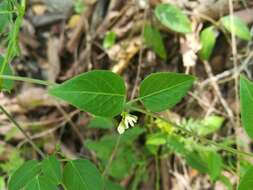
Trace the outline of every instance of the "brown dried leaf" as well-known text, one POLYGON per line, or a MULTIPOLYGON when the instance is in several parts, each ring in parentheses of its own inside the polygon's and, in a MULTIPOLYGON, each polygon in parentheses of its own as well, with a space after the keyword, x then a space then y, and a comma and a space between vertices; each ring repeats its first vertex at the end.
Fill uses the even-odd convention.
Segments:
POLYGON ((17 104, 21 107, 27 110, 29 110, 39 106, 50 106, 54 105, 54 99, 49 96, 46 89, 38 87, 31 87, 33 88, 23 89, 22 91, 16 98, 17 104))
POLYGON ((81 16, 77 14, 73 14, 75 15, 72 15, 68 22, 68 23, 67 27, 71 29, 72 29, 76 28, 79 24, 81 20, 81 16))
POLYGON ((35 15, 41 16, 42 15, 47 11, 47 7, 45 5, 41 4, 34 4, 32 7, 32 9, 35 15))
POLYGON ((56 82, 55 81, 60 72, 60 66, 59 49, 60 49, 59 44, 59 39, 54 37, 49 37, 47 45, 48 46, 47 51, 47 55, 49 64, 48 71, 48 80, 52 82, 56 82))
POLYGON ((197 52, 201 49, 201 45, 199 39, 199 34, 201 26, 202 25, 197 25, 197 23, 193 21, 192 20, 192 24, 194 31, 193 33, 186 34, 185 37, 180 39, 181 47, 181 51, 183 59, 183 63, 185 67, 192 67, 196 65, 197 57, 198 59, 197 52))
POLYGON ((136 37, 129 40, 122 41, 121 43, 114 45, 111 49, 107 50, 107 53, 111 60, 113 60, 117 62, 117 64, 113 66, 112 71, 116 73, 122 73, 123 70, 128 66, 129 62, 135 54, 136 55, 139 51, 142 43, 142 39, 140 37, 136 37))

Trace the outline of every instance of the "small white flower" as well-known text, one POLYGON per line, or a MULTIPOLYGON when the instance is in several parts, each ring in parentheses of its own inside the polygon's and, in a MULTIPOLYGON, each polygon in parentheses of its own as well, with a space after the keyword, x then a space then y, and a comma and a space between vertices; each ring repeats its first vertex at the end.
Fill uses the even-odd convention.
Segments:
POLYGON ((125 128, 128 129, 129 127, 128 121, 127 121, 126 117, 123 117, 122 120, 123 123, 124 121, 125 128))
POLYGON ((122 119, 117 129, 119 133, 119 134, 123 134, 125 130, 129 128, 130 125, 130 127, 134 127, 134 126, 137 121, 138 117, 130 114, 126 112, 124 112, 120 115, 122 115, 122 119))
POLYGON ((134 125, 137 121, 138 117, 137 119, 137 116, 132 115, 128 114, 125 119, 125 120, 128 124, 129 125, 132 127, 134 127, 134 125))
POLYGON ((119 134, 123 134, 125 130, 125 124, 124 126, 123 122, 120 122, 119 126, 118 126, 117 130, 119 134))

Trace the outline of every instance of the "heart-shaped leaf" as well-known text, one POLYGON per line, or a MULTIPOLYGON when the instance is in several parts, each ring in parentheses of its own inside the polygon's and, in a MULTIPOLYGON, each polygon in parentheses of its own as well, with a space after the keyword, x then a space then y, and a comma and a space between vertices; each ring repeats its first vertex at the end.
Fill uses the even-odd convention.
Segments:
POLYGON ((170 108, 179 102, 185 95, 189 89, 192 85, 195 79, 193 76, 189 75, 182 74, 176 73, 160 72, 162 73, 155 73, 150 75, 142 81, 140 88, 140 95, 139 99, 143 102, 145 107, 154 112, 158 112, 170 108))
POLYGON ((192 32, 191 23, 187 16, 178 8, 176 6, 168 4, 160 4, 156 6, 155 11, 155 15, 158 20, 165 26, 174 31, 181 33, 188 33, 192 32))
POLYGON ((63 182, 65 186, 68 190, 103 190, 103 181, 101 176, 98 170, 90 161, 83 159, 77 159, 79 160, 70 161, 65 165, 63 175, 63 182))
POLYGON ((240 96, 241 114, 243 126, 248 135, 253 139, 253 83, 243 76, 241 76, 240 79, 240 96))
POLYGON ((112 117, 117 115, 121 113, 123 109, 125 101, 125 86, 124 82, 122 78, 116 74, 109 71, 99 70, 95 70, 77 76, 63 83, 63 84, 52 87, 49 91, 50 95, 54 96, 66 101, 71 104, 84 111, 86 111, 98 116, 107 117, 112 117))

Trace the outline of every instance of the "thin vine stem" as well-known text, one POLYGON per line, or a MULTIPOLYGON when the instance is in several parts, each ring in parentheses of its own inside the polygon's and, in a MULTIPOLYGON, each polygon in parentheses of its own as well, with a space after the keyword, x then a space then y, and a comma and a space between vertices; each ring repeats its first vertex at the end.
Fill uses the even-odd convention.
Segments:
POLYGON ((134 99, 133 99, 129 101, 126 103, 126 107, 132 107, 130 106, 137 102, 141 100, 141 98, 136 98, 134 99))
POLYGON ((0 11, 0 15, 3 14, 8 14, 17 13, 17 11, 0 11))
POLYGON ((107 173, 110 168, 113 161, 117 153, 117 151, 119 147, 121 139, 121 136, 118 136, 117 140, 111 155, 108 162, 107 163, 104 170, 102 174, 103 177, 105 177, 107 173))
POLYGON ((155 164, 156 178, 155 187, 156 185, 155 189, 157 190, 160 190, 160 178, 159 163, 159 158, 157 154, 155 156, 155 164))
POLYGON ((180 130, 184 132, 188 135, 192 136, 197 139, 198 139, 203 143, 204 143, 215 146, 221 149, 231 153, 240 155, 242 156, 253 157, 253 153, 246 152, 242 151, 229 147, 228 146, 217 143, 204 137, 200 136, 197 134, 191 131, 187 130, 187 129, 172 122, 167 119, 150 112, 134 106, 129 106, 130 110, 139 112, 145 114, 154 118, 160 119, 161 120, 175 127, 175 128, 180 130))
POLYGON ((43 159, 45 156, 45 155, 37 146, 33 141, 31 138, 26 132, 13 117, 4 107, 0 105, 0 109, 7 117, 14 125, 16 127, 17 127, 20 132, 24 135, 27 140, 31 145, 38 153, 43 159))
POLYGON ((26 77, 15 76, 9 75, 0 75, 0 79, 9 80, 19 81, 24 82, 36 84, 47 86, 55 85, 57 84, 48 81, 36 79, 34 79, 26 77))

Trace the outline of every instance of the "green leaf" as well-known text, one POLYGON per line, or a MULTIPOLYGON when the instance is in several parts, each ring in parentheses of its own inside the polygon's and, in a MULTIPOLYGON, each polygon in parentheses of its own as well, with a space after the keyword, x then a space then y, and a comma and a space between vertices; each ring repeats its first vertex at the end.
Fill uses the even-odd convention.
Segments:
POLYGON ((180 124, 183 127, 201 136, 205 136, 213 133, 219 129, 222 125, 224 121, 224 118, 220 116, 212 115, 210 116, 208 116, 201 120, 199 119, 195 119, 191 118, 187 119, 183 119, 180 124))
POLYGON ((109 71, 99 70, 95 70, 77 76, 67 81, 60 85, 57 85, 49 89, 49 94, 64 100, 80 109, 91 113, 98 116, 107 117, 111 117, 115 116, 119 114, 123 111, 125 100, 125 94, 126 92, 124 82, 121 77, 116 74, 109 71))
MULTIPOLYGON (((9 22, 10 24, 11 20, 10 13, 6 13, 4 14, 0 14, 0 33, 2 33, 8 24, 9 22)), ((10 11, 10 8, 7 1, 4 1, 0 3, 0 12, 6 12, 10 11)))
POLYGON ((233 16, 226 16, 221 18, 221 22, 226 29, 230 32, 232 32, 234 27, 234 32, 236 36, 243 40, 245 40, 249 41, 251 37, 250 31, 248 27, 239 17, 233 16))
POLYGON ((109 31, 111 32, 107 32, 103 41, 103 46, 105 49, 109 49, 110 48, 115 44, 116 38, 117 37, 115 32, 109 31))
POLYGON ((97 156, 100 160, 105 161, 109 159, 112 153, 114 148, 117 141, 117 140, 116 136, 109 136, 105 135, 98 141, 94 141, 89 139, 85 141, 85 146, 89 149, 95 151, 97 156))
POLYGON ((250 167, 243 177, 242 178, 239 184, 238 189, 239 190, 252 190, 253 184, 253 167, 250 167))
POLYGON ((252 163, 248 162, 250 161, 244 160, 240 160, 240 172, 239 170, 240 177, 243 177, 246 173, 251 166, 252 168, 252 163))
POLYGON ((159 55, 162 59, 166 59, 166 51, 163 43, 162 38, 159 31, 155 28, 154 28, 150 25, 145 25, 144 30, 144 40, 147 45, 148 46, 153 49, 155 53, 159 55))
POLYGON ((151 134, 147 136, 146 144, 149 145, 154 145, 158 146, 161 145, 166 144, 166 137, 167 135, 163 133, 153 133, 155 134, 151 134))
POLYGON ((0 177, 0 189, 6 189, 5 186, 5 181, 4 177, 0 177))
MULTIPOLYGON (((130 147, 123 147, 125 148, 118 149, 117 156, 116 154, 115 158, 111 164, 110 168, 109 169, 108 174, 114 178, 119 179, 123 179, 131 175, 136 166, 136 165, 138 161, 136 156, 130 147)), ((121 144, 120 146, 122 146, 121 144)))
POLYGON ((114 150, 117 143, 119 140, 119 147, 118 145, 117 153, 115 154, 113 162, 112 162, 108 171, 108 175, 113 177, 114 178, 118 179, 122 179, 130 175, 132 171, 135 167, 137 163, 137 159, 135 153, 132 148, 137 137, 145 131, 145 130, 139 127, 135 127, 126 131, 120 139, 120 142, 119 138, 116 134, 115 136, 111 135, 110 136, 106 135, 97 141, 89 139, 85 141, 85 146, 96 153, 96 156, 100 162, 100 167, 103 168, 107 167, 108 161, 110 158, 114 150))
POLYGON ((25 187, 40 171, 40 165, 38 161, 32 160, 30 161, 28 161, 25 163, 18 169, 16 171, 11 177, 8 185, 8 189, 11 190, 19 190, 25 187))
POLYGON ((213 182, 217 180, 220 175, 222 168, 222 160, 220 156, 220 155, 213 151, 193 151, 195 152, 186 153, 186 160, 188 164, 192 167, 196 169, 202 173, 206 173, 209 174, 210 177, 213 182))
POLYGON ((200 123, 201 127, 198 128, 197 131, 198 134, 201 135, 205 136, 206 135, 213 133, 219 129, 222 125, 224 121, 224 118, 219 116, 214 115, 206 117, 207 118, 202 119, 200 123))
POLYGON ((229 178, 223 175, 221 175, 220 174, 219 179, 227 188, 227 190, 233 190, 233 186, 229 178))
POLYGON ((167 147, 175 152, 183 155, 184 154, 188 151, 187 150, 185 147, 185 144, 182 139, 182 137, 175 135, 169 135, 167 139, 167 147))
MULTIPOLYGON (((17 149, 13 149, 9 154, 8 157, 8 161, 5 162, 0 164, 0 169, 5 173, 10 176, 12 174, 21 166, 23 165, 24 161, 24 160, 21 155, 19 151, 17 149)), ((3 155, 3 152, 0 152, 0 154, 2 153, 3 155)))
POLYGON ((208 173, 210 176, 213 182, 214 181, 220 176, 220 175, 222 168, 222 157, 221 159, 220 155, 213 151, 209 151, 211 152, 208 152, 206 161, 208 166, 208 171, 209 169, 208 173))
POLYGON ((120 185, 109 180, 105 180, 105 190, 124 190, 124 188, 120 185))
POLYGON ((58 190, 57 185, 54 183, 48 178, 44 176, 37 176, 31 180, 24 189, 25 190, 58 190))
POLYGON ((131 145, 133 144, 133 140, 134 141, 142 134, 146 131, 145 128, 142 127, 137 125, 138 126, 136 126, 133 128, 128 129, 121 137, 121 142, 127 144, 131 145))
POLYGON ((84 1, 82 0, 76 0, 74 4, 74 11, 79 14, 83 13, 87 8, 87 7, 84 1))
POLYGON ((186 154, 186 160, 187 164, 191 166, 191 167, 196 169, 202 173, 208 173, 209 170, 206 162, 201 155, 197 152, 191 152, 186 154))
MULTIPOLYGON (((6 80, 0 79, 0 92, 1 90, 6 91, 10 91, 14 86, 14 81, 12 80, 6 80)), ((5 68, 4 69, 3 75, 13 75, 12 68, 11 70, 10 64, 6 64, 5 68)), ((0 58, 0 72, 3 66, 4 59, 1 55, 0 58)))
MULTIPOLYGON (((8 43, 5 58, 7 63, 11 62, 11 61, 15 56, 19 55, 20 51, 19 42, 18 38, 21 25, 22 25, 23 18, 25 13, 25 6, 23 5, 21 6, 16 6, 18 12, 18 16, 16 18, 14 23, 12 23, 12 25, 11 29, 8 34, 8 43)), ((6 1, 9 2, 11 4, 15 2, 6 1)), ((14 7, 14 4, 13 5, 14 7)))
POLYGON ((61 165, 60 163, 55 156, 52 155, 45 158, 42 162, 42 171, 45 176, 49 177, 52 181, 53 182, 57 184, 61 183, 62 177, 61 165))
POLYGON ((192 32, 191 23, 187 16, 178 8, 176 6, 167 4, 160 4, 156 6, 155 11, 155 15, 156 17, 163 25, 176 32, 184 33, 188 33, 192 32))
POLYGON ((90 161, 83 159, 77 159, 79 160, 70 161, 65 165, 63 175, 63 182, 67 189, 70 190, 103 190, 103 181, 101 176, 97 168, 90 161))
POLYGON ((97 128, 104 129, 108 129, 113 127, 113 123, 111 119, 102 117, 95 117, 91 119, 88 125, 89 128, 97 128))
POLYGON ((241 111, 242 123, 245 130, 249 136, 253 139, 253 86, 252 82, 247 79, 247 78, 241 75, 240 80, 240 99, 241 111))
POLYGON ((208 60, 210 57, 213 51, 214 45, 215 47, 216 40, 216 36, 217 36, 216 32, 212 26, 205 29, 201 32, 200 37, 201 49, 199 53, 201 59, 204 60, 208 60))
POLYGON ((176 73, 161 72, 159 73, 155 73, 150 75, 141 82, 140 91, 140 95, 139 99, 143 102, 145 107, 154 112, 158 112, 172 107, 180 101, 185 95, 189 89, 192 85, 195 79, 193 76, 189 75, 182 74, 176 73))

